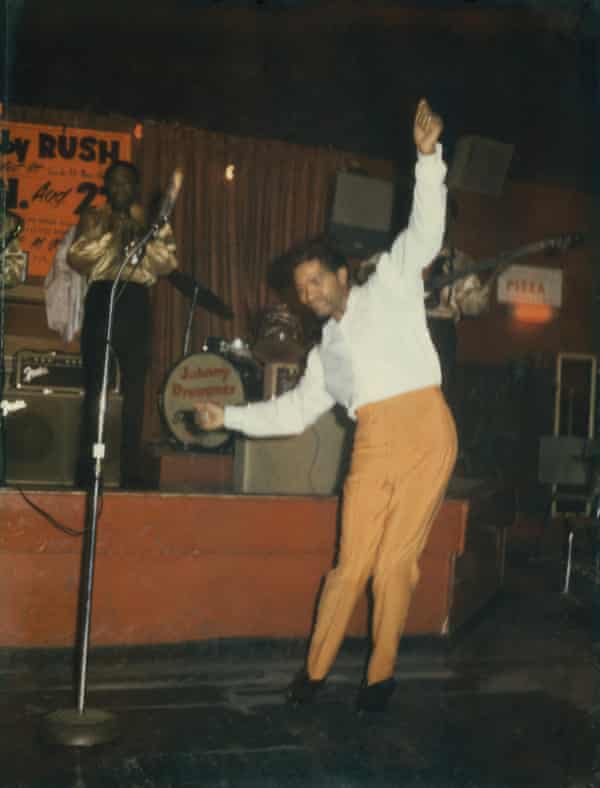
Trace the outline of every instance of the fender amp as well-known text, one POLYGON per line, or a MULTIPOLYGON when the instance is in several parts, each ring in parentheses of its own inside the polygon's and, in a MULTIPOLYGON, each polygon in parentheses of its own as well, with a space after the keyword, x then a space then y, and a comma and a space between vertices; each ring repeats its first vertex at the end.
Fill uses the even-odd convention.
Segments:
MULTIPOLYGON (((32 484, 70 486, 75 484, 82 406, 82 394, 78 391, 25 391, 8 388, 4 393, 8 400, 20 399, 25 402, 25 408, 7 415, 5 424, 6 450, 5 474, 7 484, 32 484)), ((106 459, 104 469, 104 482, 107 487, 119 486, 120 480, 120 464, 122 396, 111 393, 108 398, 108 407, 105 436, 106 440, 106 459)))
MULTIPOLYGON (((45 351, 23 349, 15 353, 12 366, 14 387, 20 391, 55 392, 81 393, 83 389, 83 370, 81 357, 77 354, 49 350, 45 351)), ((120 378, 118 364, 115 358, 110 367, 109 391, 115 393, 120 392, 120 378)))

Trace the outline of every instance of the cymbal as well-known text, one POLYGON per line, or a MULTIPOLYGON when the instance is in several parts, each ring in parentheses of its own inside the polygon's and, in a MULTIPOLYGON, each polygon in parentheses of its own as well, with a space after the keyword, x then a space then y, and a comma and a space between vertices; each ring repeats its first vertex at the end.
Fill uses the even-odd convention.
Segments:
POLYGON ((180 271, 176 270, 168 274, 167 278, 172 285, 181 293, 186 297, 193 298, 196 291, 196 300, 197 306, 226 319, 233 319, 233 312, 230 307, 226 304, 213 292, 199 283, 190 275, 180 271))

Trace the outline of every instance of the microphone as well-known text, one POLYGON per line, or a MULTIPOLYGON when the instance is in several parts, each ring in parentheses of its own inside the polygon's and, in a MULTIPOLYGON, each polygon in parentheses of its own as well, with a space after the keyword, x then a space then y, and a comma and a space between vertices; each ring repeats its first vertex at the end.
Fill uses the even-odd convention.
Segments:
POLYGON ((183 180, 183 173, 181 169, 176 168, 171 177, 158 212, 157 218, 155 222, 155 226, 160 227, 168 221, 173 211, 183 180))
POLYGON ((155 221, 149 226, 147 234, 139 242, 132 239, 130 243, 125 245, 126 259, 130 265, 137 266, 143 257, 145 247, 149 240, 156 238, 160 230, 167 222, 174 208, 183 180, 183 172, 180 168, 176 168, 171 177, 164 195, 155 221))

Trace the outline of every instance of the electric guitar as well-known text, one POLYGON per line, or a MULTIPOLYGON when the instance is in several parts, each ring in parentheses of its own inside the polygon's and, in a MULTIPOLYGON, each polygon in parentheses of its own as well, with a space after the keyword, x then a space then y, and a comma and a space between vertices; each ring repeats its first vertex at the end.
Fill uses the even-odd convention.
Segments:
POLYGON ((425 281, 425 295, 428 306, 436 306, 442 289, 469 275, 495 269, 492 275, 486 282, 487 286, 516 260, 528 256, 541 253, 550 254, 561 253, 581 245, 584 241, 584 235, 580 233, 568 233, 533 242, 502 253, 491 258, 476 263, 458 271, 451 271, 447 273, 438 273, 440 267, 433 264, 432 271, 425 281))

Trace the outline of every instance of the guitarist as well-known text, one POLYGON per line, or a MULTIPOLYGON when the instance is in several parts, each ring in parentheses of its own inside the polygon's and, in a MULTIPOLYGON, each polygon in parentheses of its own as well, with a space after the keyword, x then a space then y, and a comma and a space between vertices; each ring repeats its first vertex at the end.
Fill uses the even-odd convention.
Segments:
MULTIPOLYGON (((438 290, 431 292, 426 301, 427 322, 431 337, 438 352, 442 369, 442 389, 449 404, 453 404, 452 390, 457 351, 457 324, 462 317, 477 317, 487 310, 489 306, 493 277, 484 285, 476 273, 471 273, 438 290)), ((427 290, 427 280, 444 275, 457 274, 472 267, 474 262, 468 255, 452 246, 447 239, 440 252, 425 273, 425 286, 427 290)))
MULTIPOLYGON (((450 199, 450 210, 444 244, 437 257, 423 272, 426 297, 425 305, 430 335, 438 353, 442 370, 442 388, 448 402, 452 406, 453 373, 455 369, 457 348, 457 335, 456 326, 461 317, 477 317, 488 309, 492 287, 502 272, 517 259, 542 253, 547 255, 565 252, 582 244, 585 240, 585 235, 579 232, 562 234, 526 244, 475 264, 470 257, 453 246, 449 239, 450 222, 456 218, 456 204, 450 199), (492 271, 484 284, 477 274, 483 271, 492 271)), ((359 284, 363 284, 375 271, 381 255, 378 253, 369 258, 358 262, 353 278, 359 284)))
MULTIPOLYGON (((134 165, 126 161, 115 161, 104 172, 104 187, 107 199, 106 204, 99 208, 90 207, 82 213, 67 258, 67 264, 87 279, 89 285, 85 299, 81 341, 84 382, 79 460, 76 472, 78 486, 87 487, 93 480, 92 446, 97 432, 97 407, 102 381, 110 292, 128 245, 142 237, 147 228, 139 201, 140 174, 134 165)), ((112 346, 120 367, 123 402, 121 449, 122 486, 131 487, 139 483, 144 385, 150 354, 151 319, 149 290, 161 276, 167 276, 176 268, 175 241, 171 227, 166 222, 155 239, 147 244, 143 258, 136 266, 129 264, 125 270, 123 279, 126 283, 115 306, 112 346)))

